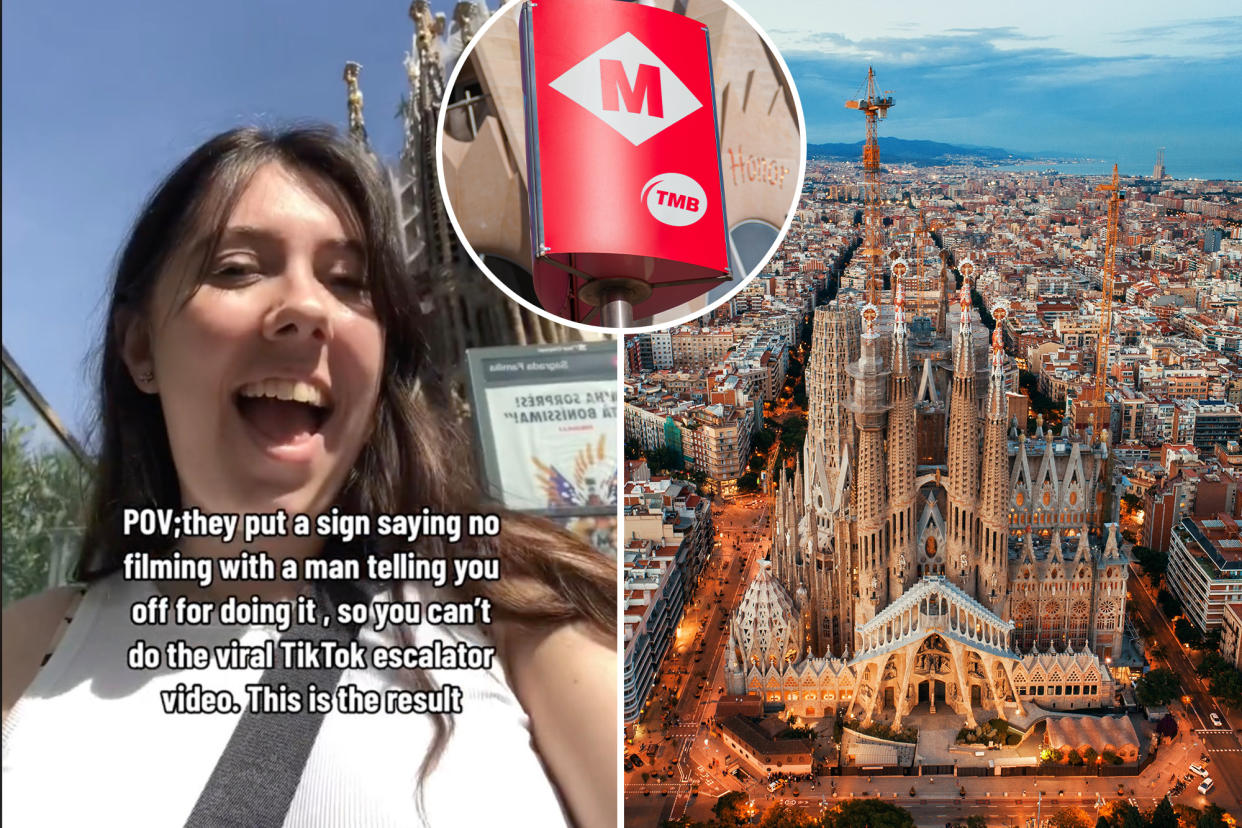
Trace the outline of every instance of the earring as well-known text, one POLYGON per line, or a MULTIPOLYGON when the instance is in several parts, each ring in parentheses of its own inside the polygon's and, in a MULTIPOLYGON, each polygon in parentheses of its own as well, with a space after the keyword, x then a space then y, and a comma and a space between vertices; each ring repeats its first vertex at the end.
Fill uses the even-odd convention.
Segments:
POLYGON ((151 382, 154 378, 154 375, 152 371, 148 371, 138 375, 138 379, 140 382, 147 383, 151 382))

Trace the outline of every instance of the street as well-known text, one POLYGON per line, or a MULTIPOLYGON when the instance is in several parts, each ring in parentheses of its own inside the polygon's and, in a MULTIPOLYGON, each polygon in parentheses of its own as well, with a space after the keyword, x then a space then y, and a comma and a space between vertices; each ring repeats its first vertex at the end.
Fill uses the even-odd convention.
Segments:
POLYGON ((1179 737, 1162 747, 1156 761, 1138 777, 820 777, 813 782, 792 782, 772 793, 763 781, 743 781, 723 772, 729 753, 703 723, 713 716, 716 700, 723 692, 723 660, 728 631, 723 623, 738 603, 768 545, 767 499, 758 495, 715 507, 715 526, 721 543, 705 571, 662 667, 659 682, 627 753, 638 752, 648 762, 626 774, 626 826, 655 826, 674 818, 709 819, 717 798, 730 790, 743 791, 759 813, 777 802, 813 809, 827 807, 834 799, 880 797, 910 810, 919 826, 938 826, 986 810, 991 821, 1017 825, 1040 810, 1045 818, 1060 807, 1073 805, 1091 812, 1109 800, 1133 798, 1143 810, 1153 807, 1192 762, 1204 762, 1217 786, 1208 797, 1196 793, 1197 777, 1174 802, 1202 809, 1210 802, 1236 813, 1242 793, 1242 745, 1232 730, 1212 728, 1209 717, 1213 711, 1225 719, 1226 712, 1211 698, 1167 620, 1157 611, 1153 595, 1139 573, 1129 579, 1132 608, 1151 628, 1170 666, 1179 676, 1190 702, 1179 717, 1179 737))
POLYGON ((1210 696, 1203 680, 1198 676, 1185 648, 1176 638, 1171 624, 1158 609, 1146 578, 1136 564, 1131 564, 1131 572, 1127 583, 1130 593, 1130 606, 1146 623, 1154 635, 1162 653, 1162 660, 1176 673, 1182 685, 1184 696, 1191 698, 1186 710, 1196 724, 1196 733, 1205 745, 1205 752, 1212 757, 1211 775, 1217 786, 1209 798, 1218 805, 1234 813, 1242 800, 1242 746, 1233 730, 1216 728, 1211 725, 1210 714, 1214 712, 1228 725, 1229 721, 1225 710, 1210 696))
POLYGON ((706 567, 687 606, 673 642, 660 669, 658 682, 635 730, 634 744, 626 744, 626 754, 637 752, 647 762, 626 774, 626 825, 651 826, 682 816, 699 788, 705 802, 714 803, 716 798, 729 790, 741 789, 741 783, 732 777, 723 782, 719 772, 697 768, 690 755, 691 748, 706 730, 702 723, 714 714, 715 701, 723 692, 724 649, 729 634, 726 623, 755 573, 756 563, 767 552, 769 531, 768 500, 761 495, 746 495, 729 504, 713 504, 713 521, 720 544, 706 567))

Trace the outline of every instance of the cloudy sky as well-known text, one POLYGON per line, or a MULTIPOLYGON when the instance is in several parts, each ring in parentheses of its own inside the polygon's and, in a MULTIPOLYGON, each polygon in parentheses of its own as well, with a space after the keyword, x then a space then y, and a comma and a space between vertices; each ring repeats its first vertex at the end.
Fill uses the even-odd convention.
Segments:
POLYGON ((1123 172, 1150 172, 1157 147, 1166 146, 1166 165, 1172 175, 1242 175, 1242 43, 1242 4, 1214 2, 950 2, 820 3, 767 0, 750 8, 787 60, 801 95, 811 142, 852 142, 862 139, 862 118, 842 105, 860 92, 870 63, 882 88, 891 90, 897 100, 880 134, 1030 152, 1055 151, 1120 162, 1123 172))

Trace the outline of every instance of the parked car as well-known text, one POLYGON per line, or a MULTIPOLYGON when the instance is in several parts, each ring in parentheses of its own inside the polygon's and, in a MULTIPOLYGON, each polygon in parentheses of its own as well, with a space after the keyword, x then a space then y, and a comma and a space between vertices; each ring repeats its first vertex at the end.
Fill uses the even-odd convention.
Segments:
POLYGON ((1196 764, 1190 764, 1189 770, 1193 773, 1205 778, 1209 775, 1207 770, 1202 765, 1196 764))
POLYGON ((1198 788, 1198 793, 1206 795, 1214 788, 1214 781, 1210 778, 1205 778, 1198 788))

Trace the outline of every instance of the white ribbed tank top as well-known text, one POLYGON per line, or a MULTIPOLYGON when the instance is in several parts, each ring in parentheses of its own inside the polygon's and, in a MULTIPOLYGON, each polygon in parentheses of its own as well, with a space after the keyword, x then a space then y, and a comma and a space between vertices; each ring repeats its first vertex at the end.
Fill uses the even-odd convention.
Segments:
MULTIPOLYGON (((60 644, 6 720, 3 729, 3 821, 5 825, 72 825, 181 826, 186 822, 241 714, 165 714, 159 693, 182 682, 229 690, 245 705, 245 685, 258 681, 261 670, 128 670, 125 653, 137 638, 159 647, 180 638, 193 645, 221 645, 235 638, 248 645, 280 637, 274 628, 225 626, 133 626, 129 606, 159 593, 151 582, 127 582, 115 574, 89 587, 60 644)), ((284 824, 285 828, 324 826, 389 828, 509 825, 564 826, 569 823, 557 794, 533 748, 528 717, 511 690, 497 658, 493 670, 428 670, 438 684, 455 684, 463 689, 462 708, 438 765, 424 785, 427 824, 420 821, 416 795, 418 769, 434 735, 432 718, 416 714, 326 714, 284 824)), ((492 643, 483 629, 421 625, 413 630, 415 644, 468 642, 479 646, 492 643)), ((399 686, 392 673, 369 669, 343 671, 340 682, 378 690, 399 686)), ((393 636, 364 629, 358 640, 370 646, 397 643, 393 636)), ((404 600, 431 600, 431 591, 414 584, 404 600)))

